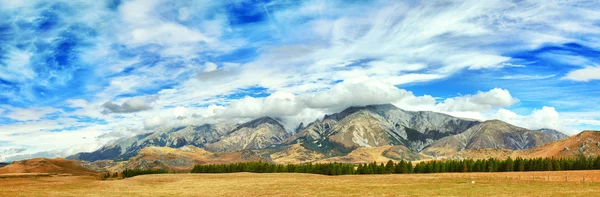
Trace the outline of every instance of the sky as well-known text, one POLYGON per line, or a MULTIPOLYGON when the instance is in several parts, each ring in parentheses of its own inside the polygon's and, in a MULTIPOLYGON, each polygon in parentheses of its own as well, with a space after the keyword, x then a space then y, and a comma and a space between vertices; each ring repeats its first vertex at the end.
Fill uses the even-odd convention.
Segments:
POLYGON ((291 131, 302 122, 307 123, 350 106, 390 103, 407 110, 440 112, 460 117, 482 120, 498 119, 529 129, 551 128, 571 135, 587 129, 600 129, 600 1, 499 0, 479 1, 392 1, 330 0, 326 1, 272 0, 190 1, 136 0, 62 1, 0 0, 0 161, 12 156, 39 153, 62 156, 81 151, 91 151, 112 140, 171 127, 222 122, 242 122, 265 116, 277 117, 291 131))

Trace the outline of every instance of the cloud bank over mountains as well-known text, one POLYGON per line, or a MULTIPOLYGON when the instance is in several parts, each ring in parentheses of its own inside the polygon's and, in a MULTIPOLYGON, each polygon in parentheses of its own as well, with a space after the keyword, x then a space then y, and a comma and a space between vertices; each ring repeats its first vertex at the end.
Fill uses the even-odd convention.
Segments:
POLYGON ((178 1, 148 0, 70 1, 0 0, 0 36, 0 151, 12 149, 25 153, 53 150, 92 150, 109 140, 151 131, 157 128, 224 121, 239 122, 263 116, 279 117, 289 129, 351 106, 391 103, 403 109, 441 112, 461 117, 483 120, 498 119, 530 129, 551 128, 572 134, 584 129, 600 129, 600 80, 597 66, 600 59, 600 3, 591 1, 435 1, 413 2, 391 1, 178 1))

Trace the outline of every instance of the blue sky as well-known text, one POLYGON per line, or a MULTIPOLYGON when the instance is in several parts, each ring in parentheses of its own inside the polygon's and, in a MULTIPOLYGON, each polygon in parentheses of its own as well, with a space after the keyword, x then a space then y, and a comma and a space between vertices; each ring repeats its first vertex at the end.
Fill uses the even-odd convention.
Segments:
POLYGON ((434 111, 478 120, 499 119, 530 129, 553 128, 571 134, 587 129, 600 129, 600 2, 590 1, 286 1, 185 1, 141 0, 68 1, 0 0, 0 140, 0 156, 49 151, 59 155, 85 150, 92 150, 113 139, 175 126, 231 121, 240 122, 266 115, 280 118, 289 129, 350 106, 389 103, 405 109, 434 111))

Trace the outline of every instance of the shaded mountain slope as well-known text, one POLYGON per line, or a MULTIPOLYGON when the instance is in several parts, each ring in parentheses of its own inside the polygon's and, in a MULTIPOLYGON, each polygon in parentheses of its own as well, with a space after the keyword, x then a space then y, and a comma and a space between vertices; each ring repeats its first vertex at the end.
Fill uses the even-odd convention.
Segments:
POLYGON ((519 127, 497 120, 490 120, 474 126, 462 133, 456 135, 445 137, 433 143, 421 152, 425 154, 438 156, 453 155, 465 149, 480 149, 491 148, 517 150, 526 149, 545 144, 555 141, 556 136, 547 134, 546 132, 529 130, 519 127))
POLYGON ((264 117, 240 125, 228 124, 207 124, 200 126, 191 126, 168 129, 160 129, 155 132, 122 139, 116 141, 104 146, 98 150, 88 153, 79 153, 66 158, 70 159, 83 160, 87 161, 110 160, 126 160, 138 154, 143 148, 152 146, 178 148, 188 145, 205 148, 214 151, 238 151, 244 149, 262 149, 279 142, 292 134, 286 132, 281 123, 269 117, 264 117))

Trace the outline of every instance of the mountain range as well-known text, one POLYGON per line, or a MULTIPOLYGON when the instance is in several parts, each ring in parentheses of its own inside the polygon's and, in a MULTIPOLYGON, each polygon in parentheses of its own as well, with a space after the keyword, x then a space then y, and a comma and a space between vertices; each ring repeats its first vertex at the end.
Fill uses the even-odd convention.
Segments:
POLYGON ((238 161, 254 161, 261 160, 279 163, 332 162, 361 163, 374 161, 401 160, 419 160, 448 157, 455 157, 469 150, 497 149, 502 150, 523 150, 547 144, 568 137, 560 132, 548 129, 530 130, 512 125, 498 120, 480 121, 455 117, 440 113, 425 111, 407 111, 390 104, 349 107, 338 113, 331 114, 308 124, 301 124, 293 131, 286 130, 281 122, 272 117, 263 117, 241 124, 227 124, 223 123, 185 126, 177 128, 159 129, 154 132, 114 141, 93 152, 79 153, 66 158, 91 162, 86 164, 92 167, 103 168, 119 166, 134 167, 167 168, 175 170, 185 170, 194 164, 203 163, 224 163, 238 161))

